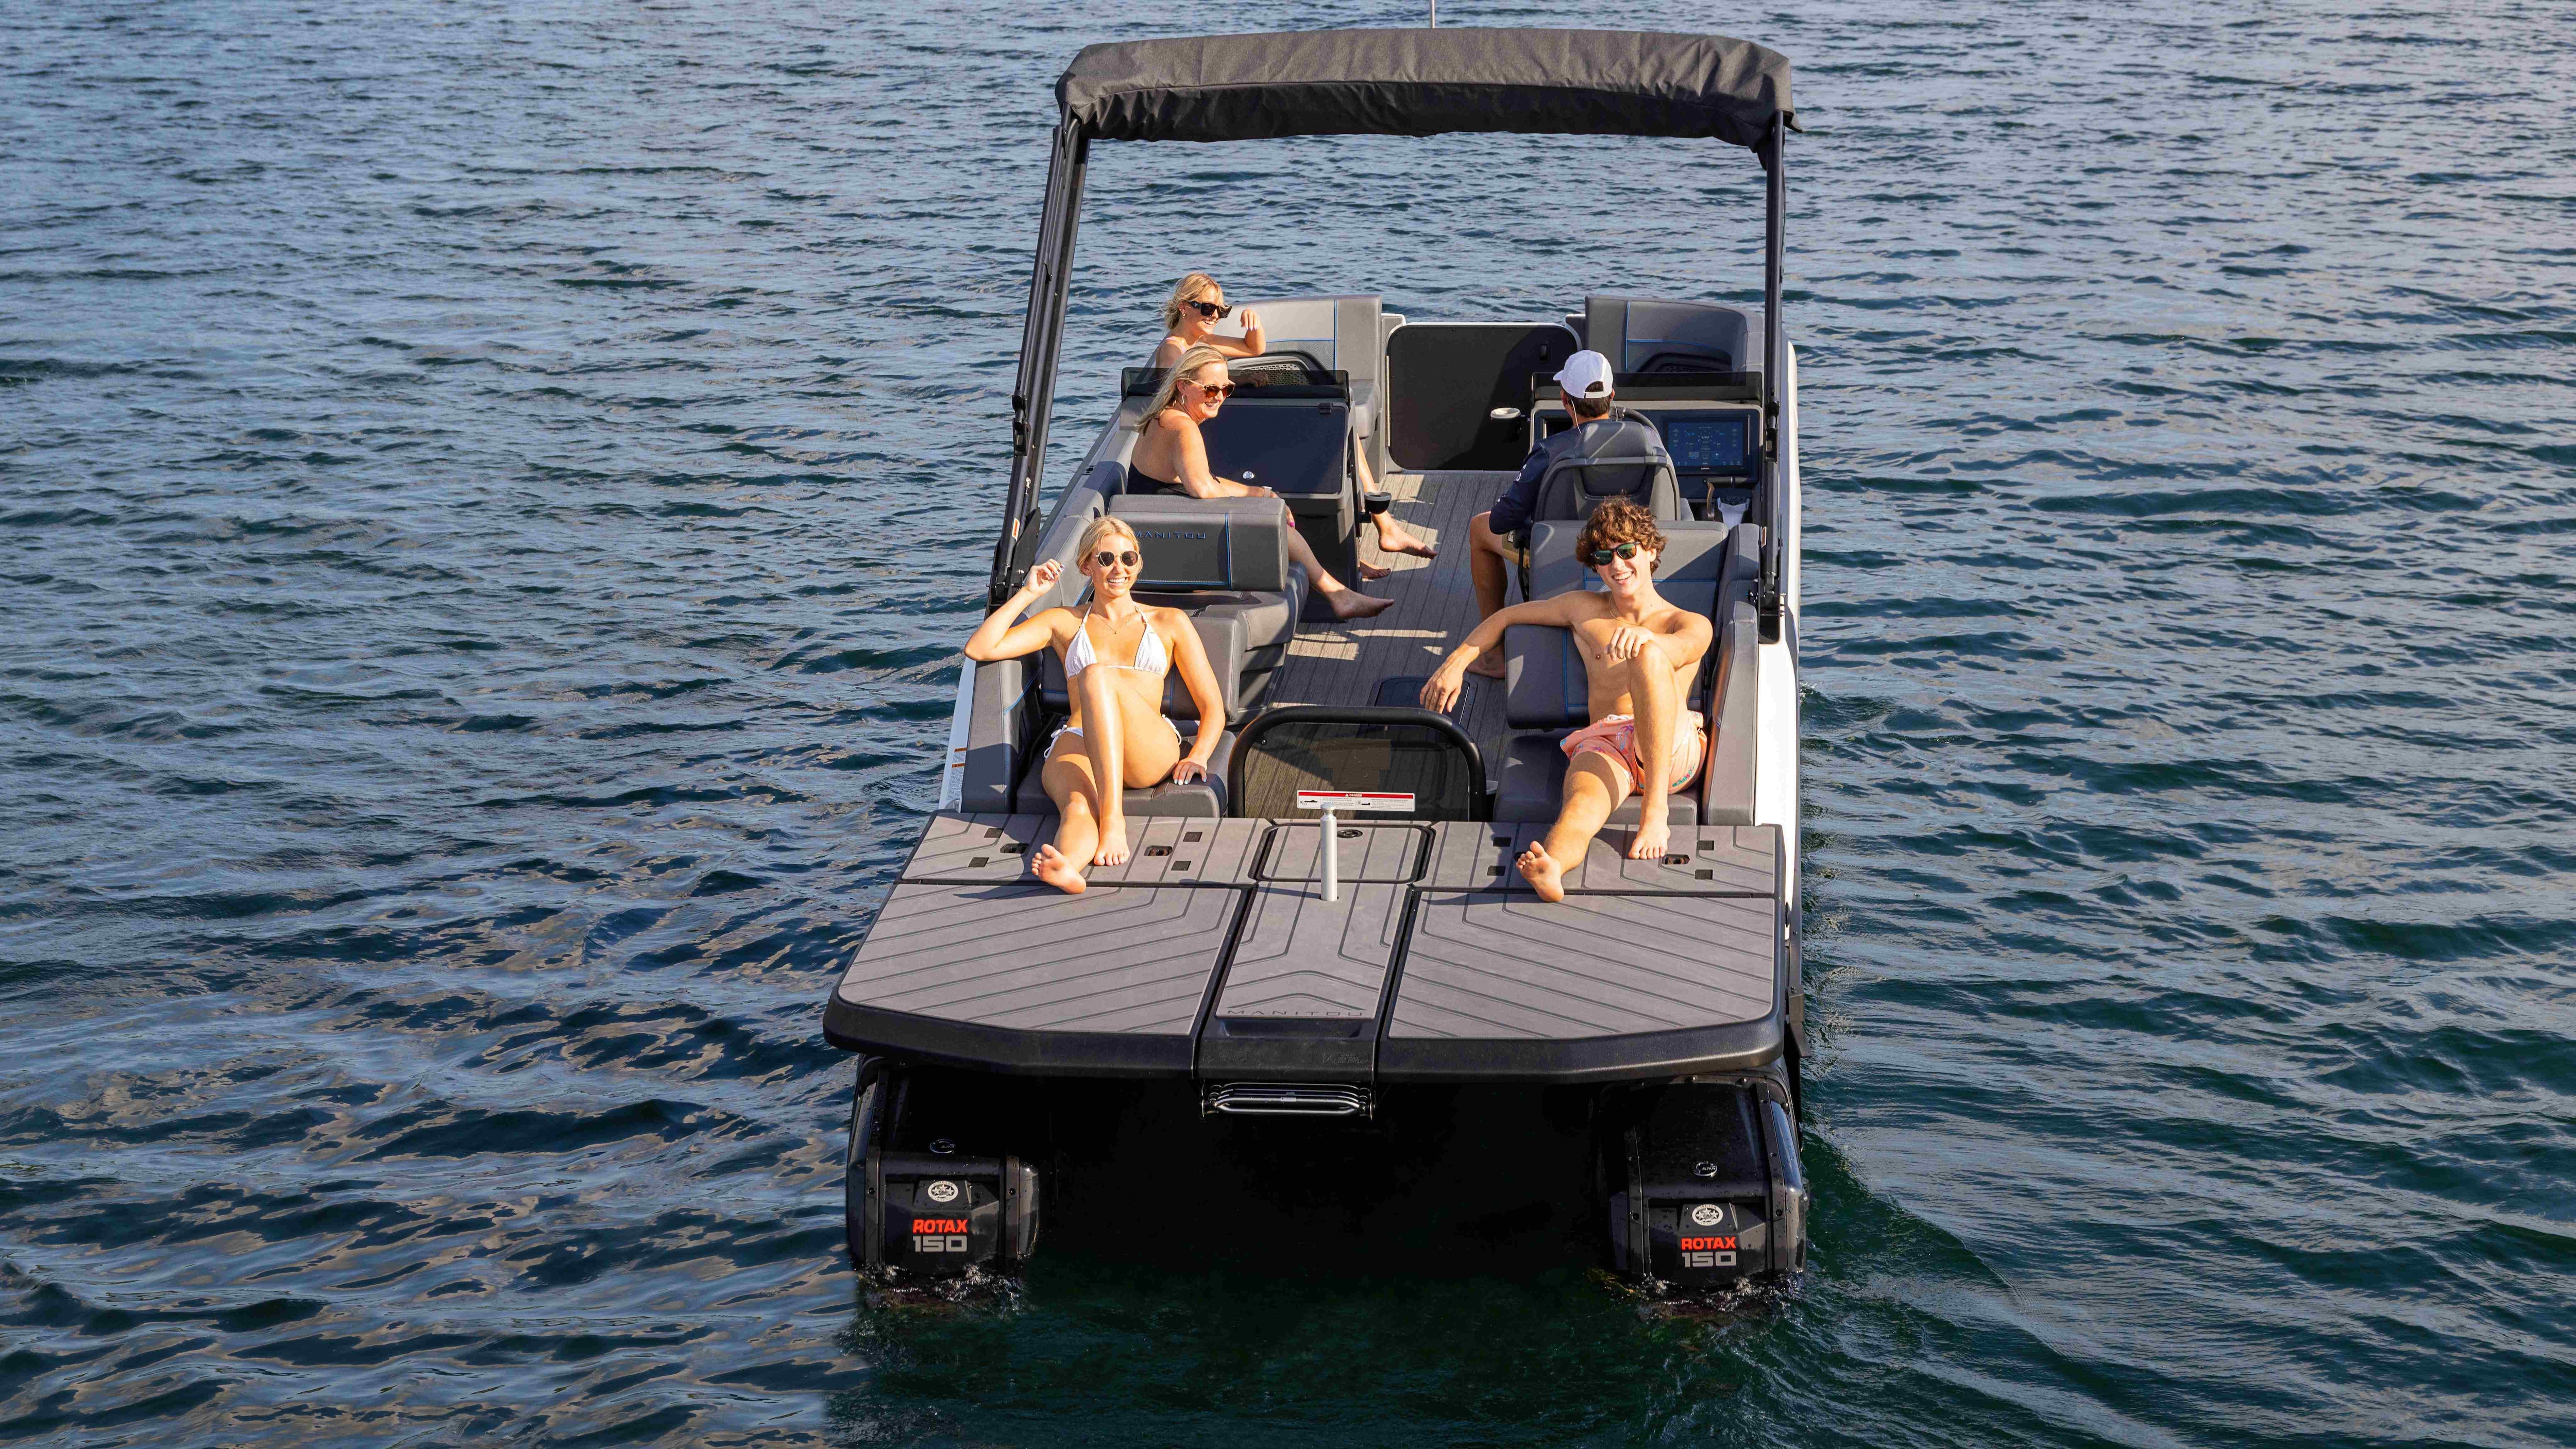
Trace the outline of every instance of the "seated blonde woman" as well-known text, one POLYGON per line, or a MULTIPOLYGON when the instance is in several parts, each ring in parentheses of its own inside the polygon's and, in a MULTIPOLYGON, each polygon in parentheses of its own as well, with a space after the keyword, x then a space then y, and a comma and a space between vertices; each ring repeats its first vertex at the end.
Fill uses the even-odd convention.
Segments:
MULTIPOLYGON (((1205 346, 1230 359, 1257 357, 1266 350, 1266 338, 1257 314, 1250 308, 1242 309, 1243 334, 1240 338, 1217 335, 1213 326, 1233 312, 1217 282, 1207 274, 1193 271, 1180 279, 1163 308, 1167 333, 1151 358, 1153 367, 1170 368, 1191 348, 1205 346)), ((1388 512, 1372 516, 1381 551, 1436 558, 1438 548, 1411 534, 1388 512)), ((1374 492, 1377 486, 1364 449, 1354 437, 1352 461, 1360 489, 1374 492)), ((1363 580, 1386 577, 1389 571, 1361 565, 1363 580)))
MULTIPOLYGON (((1203 344, 1186 351, 1166 376, 1138 425, 1142 433, 1132 452, 1124 490, 1131 494, 1171 493, 1199 498, 1277 497, 1276 491, 1214 476, 1209 467, 1201 425, 1215 417, 1232 390, 1224 353, 1203 344)), ((1308 543, 1292 529, 1286 539, 1290 560, 1304 567, 1313 586, 1339 620, 1367 617, 1392 606, 1394 601, 1358 593, 1325 571, 1308 543)))
POLYGON ((1123 790, 1203 778, 1224 726, 1222 693, 1196 631, 1178 610, 1142 606, 1130 595, 1141 568, 1141 548, 1133 530, 1120 519, 1103 516, 1083 532, 1075 565, 1091 582, 1091 596, 1080 612, 1056 607, 1020 623, 1017 616, 1061 577, 1061 566, 1051 561, 1036 566, 1019 592, 983 621, 963 649, 977 663, 1019 657, 1049 646, 1060 650, 1071 699, 1071 716, 1050 743, 1040 782, 1060 814, 1055 836, 1033 856, 1034 872, 1043 881, 1071 894, 1087 888, 1082 872, 1092 864, 1117 865, 1131 858, 1123 811, 1123 790), (1161 711, 1166 676, 1176 665, 1201 721, 1195 742, 1184 752, 1177 728, 1161 711))

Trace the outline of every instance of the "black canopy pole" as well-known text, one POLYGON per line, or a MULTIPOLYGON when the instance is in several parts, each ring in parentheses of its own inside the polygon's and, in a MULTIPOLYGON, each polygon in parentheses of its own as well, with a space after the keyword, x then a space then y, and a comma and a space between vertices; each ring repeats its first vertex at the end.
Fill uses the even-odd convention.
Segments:
POLYGON ((1774 113, 1760 152, 1766 176, 1764 411, 1771 446, 1765 449, 1767 535, 1763 552, 1760 611, 1764 637, 1777 638, 1785 584, 1782 573, 1786 529, 1787 477, 1782 448, 1787 362, 1782 300, 1785 260, 1785 218, 1787 203, 1785 172, 1786 116, 1774 113))
POLYGON ((1053 391, 1056 379, 1089 142, 1075 122, 1060 123, 1055 134, 1041 234, 1033 269, 1018 372, 1012 398, 1013 459, 1006 498, 1004 526, 996 542, 988 590, 989 603, 997 608, 1018 585, 1033 547, 1053 391))

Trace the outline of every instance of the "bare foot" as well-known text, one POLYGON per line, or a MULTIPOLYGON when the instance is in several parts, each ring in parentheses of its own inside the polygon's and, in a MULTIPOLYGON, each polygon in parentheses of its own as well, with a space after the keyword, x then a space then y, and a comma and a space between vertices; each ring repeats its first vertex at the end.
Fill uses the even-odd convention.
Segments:
POLYGON ((1365 595, 1349 588, 1326 595, 1326 601, 1336 618, 1342 620, 1370 617, 1393 606, 1395 600, 1365 595))
POLYGON ((1466 666, 1465 673, 1487 678, 1500 679, 1508 678, 1505 660, 1491 653, 1480 654, 1478 659, 1466 666))
POLYGON ((1392 570, 1361 562, 1357 564, 1357 575, 1364 581, 1375 581, 1391 576, 1392 570))
POLYGON ((1423 541, 1390 520, 1383 523, 1379 530, 1378 546, 1382 552, 1407 554, 1428 559, 1438 557, 1437 546, 1423 541))
POLYGON ((1638 860, 1660 860, 1668 851, 1670 837, 1669 822, 1669 805, 1660 811, 1641 811, 1641 823, 1627 851, 1627 858, 1638 860))
POLYGON ((1032 858, 1032 871, 1039 879, 1064 892, 1078 894, 1086 890, 1086 883, 1079 871, 1051 842, 1040 846, 1032 858))
POLYGON ((1131 852, 1122 817, 1111 817, 1101 822, 1099 844, 1095 852, 1094 864, 1104 866, 1124 865, 1130 858, 1131 852))
POLYGON ((1543 841, 1535 841, 1517 860, 1518 869, 1540 897, 1547 902, 1562 902, 1565 894, 1562 881, 1563 868, 1546 850, 1543 841))

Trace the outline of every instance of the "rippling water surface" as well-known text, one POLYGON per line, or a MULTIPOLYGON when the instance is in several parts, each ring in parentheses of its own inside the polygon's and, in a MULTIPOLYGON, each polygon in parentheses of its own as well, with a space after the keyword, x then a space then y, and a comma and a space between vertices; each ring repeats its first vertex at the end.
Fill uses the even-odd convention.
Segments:
MULTIPOLYGON (((852 1064, 819 1041, 819 1003, 922 816, 995 513, 1053 73, 1089 39, 1413 19, 1411 6, 1172 8, 498 4, 63 4, 16 6, 0 51, 0 1440, 77 1444, 1790 1444, 2565 1443, 2576 1436, 2575 716, 2576 150, 2567 13, 2551 4, 1836 5, 1718 17, 1676 5, 1444 7, 1461 22, 1722 28, 1781 48, 1799 67, 1791 321, 1805 369, 1808 993, 1824 1032, 1806 1149, 1821 1195, 1815 1273, 1791 1302, 1724 1323, 1647 1320, 1580 1279, 1339 1274, 1285 1251, 1162 1272, 1048 1257, 1017 1308, 952 1315, 870 1306, 839 1256, 839 1150, 852 1064)), ((1241 294, 1368 289, 1416 317, 1542 316, 1597 290, 1755 298, 1759 199, 1749 158, 1708 146, 1477 137, 1101 150, 1067 366, 1060 475, 1179 269, 1209 264, 1241 294)))

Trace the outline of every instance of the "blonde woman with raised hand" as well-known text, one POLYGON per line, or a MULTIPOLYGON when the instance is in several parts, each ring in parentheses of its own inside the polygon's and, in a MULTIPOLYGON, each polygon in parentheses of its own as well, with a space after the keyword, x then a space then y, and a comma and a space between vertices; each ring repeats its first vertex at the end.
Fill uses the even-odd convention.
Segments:
POLYGON ((1225 300, 1221 286, 1207 273, 1194 271, 1179 279, 1162 310, 1166 334, 1153 355, 1151 366, 1168 369, 1191 347, 1210 346, 1227 359, 1260 356, 1266 349, 1266 339, 1257 313, 1248 308, 1242 310, 1243 335, 1239 338, 1215 335, 1212 328, 1234 310, 1225 300))
MULTIPOLYGON (((1244 334, 1239 338, 1216 335, 1212 327, 1232 312, 1220 285, 1206 273, 1194 271, 1179 279, 1164 307, 1163 318, 1167 333, 1153 355, 1152 366, 1170 369, 1186 352, 1203 346, 1228 359, 1259 357, 1266 349, 1266 338, 1256 313, 1248 308, 1242 310, 1244 334)), ((1438 548, 1412 534, 1388 511, 1371 516, 1381 551, 1436 559, 1438 548)), ((1355 438, 1351 461, 1362 492, 1375 491, 1377 485, 1364 450, 1355 438)), ((1386 577, 1389 571, 1362 564, 1362 580, 1386 577)))
POLYGON ((1068 894, 1085 890, 1084 870, 1094 864, 1122 865, 1132 854, 1123 812, 1123 789, 1203 779, 1225 724, 1221 691, 1196 630, 1179 610, 1142 606, 1131 595, 1141 568, 1141 547, 1130 525, 1105 515, 1086 528, 1077 547, 1076 566, 1091 582, 1091 595, 1079 613, 1059 606, 1017 624, 1018 615, 1062 576, 1053 560, 1036 566, 1019 592, 982 622, 963 648, 968 659, 981 662, 1020 657, 1050 646, 1060 651, 1071 697, 1071 715, 1051 741, 1040 780, 1060 816, 1055 836, 1031 858, 1035 875, 1068 894), (1201 721, 1195 742, 1184 752, 1177 727, 1161 710, 1166 676, 1177 666, 1201 721))
MULTIPOLYGON (((1214 476, 1209 467, 1201 425, 1215 417, 1234 387, 1227 375, 1227 358, 1218 349, 1202 344, 1185 351, 1163 381, 1138 426, 1142 432, 1133 449, 1125 483, 1128 494, 1168 493, 1199 498, 1277 497, 1276 491, 1214 476)), ((1392 606, 1393 600, 1364 595, 1327 573, 1303 537, 1291 529, 1285 538, 1291 560, 1304 567, 1313 586, 1339 620, 1367 617, 1392 606)))

